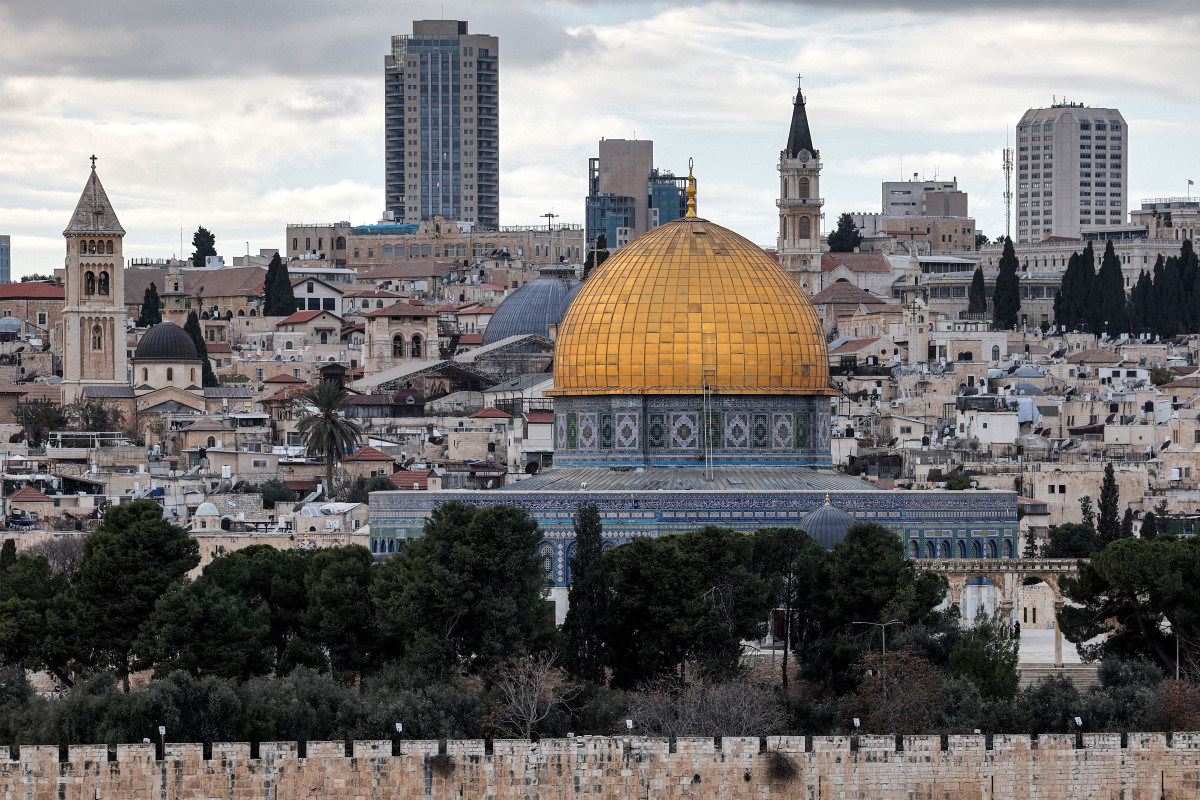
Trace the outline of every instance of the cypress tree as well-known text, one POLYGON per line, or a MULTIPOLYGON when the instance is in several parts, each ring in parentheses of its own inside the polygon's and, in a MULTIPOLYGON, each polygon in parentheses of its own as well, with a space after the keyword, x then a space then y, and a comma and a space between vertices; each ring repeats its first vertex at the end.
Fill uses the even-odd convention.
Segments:
POLYGON ((1080 286, 1080 257, 1078 253, 1073 253, 1069 258, 1060 289, 1054 300, 1055 324, 1065 330, 1074 330, 1079 326, 1080 286))
POLYGON ((1101 313, 1100 324, 1106 325, 1109 335, 1114 337, 1129 330, 1129 325, 1126 316, 1126 297, 1124 289, 1124 279, 1119 260, 1115 254, 1112 240, 1108 240, 1097 279, 1097 305, 1101 313))
POLYGON ((569 590, 569 608, 563 627, 567 642, 567 668, 574 675, 593 684, 603 684, 605 675, 604 626, 607 620, 605 591, 601 560, 603 548, 603 534, 598 507, 593 503, 588 502, 580 505, 574 521, 576 543, 574 552, 570 559, 571 583, 569 590))
POLYGON ((1144 516, 1140 533, 1140 538, 1147 540, 1153 540, 1158 534, 1158 528, 1156 516, 1153 512, 1146 512, 1144 516))
POLYGON ((1150 307, 1153 289, 1149 273, 1143 270, 1130 293, 1129 308, 1128 312, 1130 329, 1135 334, 1144 332, 1151 327, 1151 311, 1150 307))
POLYGON ((1013 328, 1017 325, 1020 306, 1018 268, 1018 262, 1011 240, 1006 240, 999 264, 999 272, 993 297, 993 329, 1004 330, 1013 328))
POLYGON ((982 314, 986 313, 987 308, 985 280, 981 265, 975 271, 968 292, 968 313, 977 314, 982 314))
POLYGON ((1125 539, 1133 537, 1133 529, 1134 515, 1131 508, 1126 507, 1120 527, 1120 538, 1125 539))
POLYGON ((156 284, 152 281, 144 293, 143 302, 140 308, 137 324, 140 327, 149 327, 162 321, 156 284))
POLYGON ((212 368, 196 312, 192 309, 188 315, 184 329, 192 338, 199 356, 202 361, 202 384, 205 388, 218 386, 219 382, 212 368))
POLYGON ((1097 545, 1100 550, 1120 537, 1120 522, 1118 517, 1119 497, 1119 490, 1115 480, 1114 470, 1111 462, 1106 465, 1099 498, 1099 517, 1097 531, 1097 545))
POLYGON ((290 274, 277 251, 271 259, 264 282, 265 299, 263 312, 265 316, 288 316, 297 310, 295 297, 290 274))

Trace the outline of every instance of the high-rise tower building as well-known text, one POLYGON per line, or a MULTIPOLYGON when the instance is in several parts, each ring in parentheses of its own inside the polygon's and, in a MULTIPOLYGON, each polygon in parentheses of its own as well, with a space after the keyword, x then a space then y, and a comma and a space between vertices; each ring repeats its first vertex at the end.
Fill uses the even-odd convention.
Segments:
POLYGON ((780 155, 779 169, 781 177, 780 198, 777 202, 780 219, 778 253, 783 266, 810 296, 821 290, 821 262, 820 223, 823 201, 820 196, 819 185, 821 165, 818 151, 814 148, 806 113, 803 92, 797 87, 787 145, 780 155))
POLYGON ((683 216, 686 212, 686 177, 677 177, 670 171, 657 169, 653 165, 653 142, 648 140, 603 139, 599 144, 599 157, 589 159, 589 192, 585 202, 586 239, 590 248, 600 234, 605 234, 607 250, 613 251, 642 233, 683 216))
POLYGON ((1079 238, 1081 227, 1124 224, 1128 196, 1128 131, 1124 118, 1118 110, 1063 103, 1046 108, 1027 110, 1017 125, 1016 160, 1017 171, 1015 237, 1019 244, 1037 242, 1051 236, 1079 238))
POLYGON ((416 223, 440 214, 449 219, 475 222, 482 228, 495 229, 499 226, 498 105, 498 37, 468 33, 467 21, 443 20, 414 21, 412 34, 392 36, 391 52, 385 58, 385 209, 397 222, 416 223))

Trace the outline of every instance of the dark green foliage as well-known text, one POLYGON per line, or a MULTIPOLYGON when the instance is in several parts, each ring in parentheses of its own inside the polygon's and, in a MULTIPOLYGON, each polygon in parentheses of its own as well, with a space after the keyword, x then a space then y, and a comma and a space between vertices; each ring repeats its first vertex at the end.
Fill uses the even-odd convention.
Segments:
POLYGON ((1154 512, 1149 511, 1144 514, 1141 528, 1139 534, 1141 538, 1149 541, 1155 539, 1158 535, 1158 522, 1157 517, 1154 512))
POLYGON ((218 255, 215 246, 215 235, 201 225, 194 234, 192 242, 194 249, 191 259, 194 267, 201 268, 205 267, 207 257, 218 255))
POLYGON ((145 291, 137 322, 138 327, 149 327, 162 321, 159 297, 155 283, 151 282, 145 291))
POLYGON ((190 335, 195 345, 198 357, 202 360, 202 387, 216 387, 219 382, 212 368, 196 311, 189 311, 183 330, 190 335))
POLYGON ((348 486, 343 488, 341 498, 344 502, 361 503, 368 503, 370 493, 378 491, 395 491, 397 487, 391 479, 383 475, 376 475, 368 478, 360 475, 348 486))
POLYGON ((278 503, 287 504, 295 503, 299 498, 296 492, 289 487, 282 478, 271 478, 260 484, 246 484, 241 489, 241 493, 261 493, 264 509, 274 509, 278 503))
POLYGON ((741 640, 760 637, 771 599, 769 583, 749 569, 753 552, 750 538, 718 526, 706 526, 697 531, 655 538, 640 537, 603 555, 603 566, 609 585, 607 645, 614 687, 627 688, 668 677, 685 678, 685 666, 691 664, 706 677, 728 677, 738 669, 741 640))
POLYGON ((1050 527, 1047 539, 1042 548, 1041 556, 1045 558, 1087 558, 1097 549, 1096 532, 1092 526, 1086 523, 1066 523, 1050 527))
POLYGON ((1098 284, 1095 269, 1095 259, 1091 241, 1081 253, 1074 253, 1070 256, 1059 293, 1056 297, 1054 304, 1056 324, 1067 330, 1094 329, 1097 312, 1098 284))
POLYGON ((1081 517, 1084 524, 1092 528, 1096 528, 1096 517, 1092 499, 1089 495, 1085 495, 1080 498, 1081 517))
POLYGON ((373 558, 368 549, 357 544, 344 547, 321 549, 313 556, 305 580, 308 600, 306 626, 314 640, 327 654, 329 668, 336 678, 348 683, 361 674, 372 656, 375 613, 370 594, 373 558))
POLYGON ((126 505, 111 506, 106 512, 100 525, 87 539, 73 588, 74 599, 78 607, 74 625, 77 631, 80 662, 96 668, 112 670, 122 677, 130 672, 133 645, 141 626, 153 614, 156 602, 170 586, 200 563, 198 544, 183 529, 163 519, 163 508, 151 500, 139 500, 126 505))
POLYGON ((53 275, 46 274, 32 273, 21 278, 19 282, 41 282, 54 283, 54 279, 53 275))
POLYGON ((978 231, 975 235, 975 249, 978 250, 982 248, 982 246, 989 244, 991 239, 985 234, 978 231))
POLYGON ((977 618, 975 624, 949 653, 949 665, 953 673, 970 681, 978 688, 981 696, 987 699, 1011 699, 1018 689, 1018 640, 1014 638, 1012 628, 998 610, 993 616, 981 616, 977 618))
POLYGON ((605 674, 606 658, 603 634, 607 616, 607 596, 601 564, 603 545, 603 532, 598 508, 594 503, 588 502, 580 505, 574 520, 575 549, 570 561, 571 579, 569 591, 569 604, 563 630, 566 641, 566 667, 574 677, 593 683, 603 683, 605 674))
POLYGON ((541 536, 537 524, 524 510, 511 506, 497 506, 479 509, 459 502, 446 502, 436 509, 424 529, 424 535, 379 567, 372 590, 381 651, 385 657, 404 657, 408 663, 433 675, 446 676, 462 671, 477 672, 491 670, 506 660, 539 648, 546 637, 541 591, 546 583, 535 548, 541 536))
POLYGON ((821 578, 828 552, 804 532, 795 528, 768 528, 757 531, 754 537, 753 567, 758 574, 770 582, 773 605, 777 610, 775 615, 782 617, 782 630, 775 633, 785 642, 781 662, 781 684, 786 692, 789 680, 789 653, 794 651, 804 657, 820 635, 821 627, 820 604, 821 578))
POLYGON ((1119 538, 1131 538, 1134 534, 1134 515, 1132 509, 1127 507, 1122 518, 1119 534, 1119 538))
POLYGON ((286 266, 282 261, 280 255, 276 252, 269 263, 264 282, 264 316, 289 316, 297 311, 296 300, 290 274, 286 266))
POLYGON ((6 538, 0 550, 0 580, 2 580, 3 573, 16 563, 17 559, 15 539, 10 538, 6 538))
POLYGON ((157 602, 153 614, 143 627, 134 647, 141 667, 153 667, 155 676, 161 678, 179 669, 197 677, 209 676, 244 679, 268 672, 273 665, 268 640, 270 611, 261 601, 252 605, 239 595, 227 592, 213 582, 202 577, 199 581, 174 584, 157 602))
POLYGON ((1086 562, 1080 562, 1079 578, 1059 580, 1065 596, 1074 603, 1063 608, 1059 616, 1064 633, 1071 641, 1081 644, 1108 630, 1107 619, 1116 619, 1117 628, 1098 644, 1080 647, 1089 656, 1145 657, 1173 673, 1175 666, 1175 631, 1180 632, 1179 645, 1185 674, 1191 673, 1200 662, 1200 653, 1194 649, 1200 638, 1200 541, 1192 537, 1181 539, 1165 536, 1148 539, 1144 537, 1117 540, 1086 562))
POLYGON ((304 582, 316 551, 302 549, 278 550, 266 545, 253 545, 216 558, 205 567, 202 579, 220 587, 224 592, 237 596, 250 607, 265 606, 269 613, 267 641, 273 650, 273 670, 280 675, 300 665, 319 666, 324 663, 324 657, 306 637, 306 622, 308 615, 308 592, 304 582))
POLYGON ((47 402, 34 401, 16 403, 13 408, 13 414, 18 423, 22 425, 21 435, 31 447, 40 447, 45 436, 52 430, 60 430, 67 427, 67 420, 60 406, 47 402))
POLYGON ((982 268, 981 266, 976 268, 968 292, 968 313, 977 314, 985 314, 987 309, 987 304, 985 280, 982 268))
POLYGON ((852 252, 861 245, 862 238, 861 234, 855 225, 851 214, 844 213, 839 216, 836 229, 828 234, 827 241, 830 252, 852 252))
POLYGON ((1011 240, 1006 240, 999 264, 999 270, 993 295, 993 328, 997 330, 1008 330, 1016 327, 1020 308, 1019 279, 1017 273, 1019 264, 1011 240))
POLYGON ((1119 490, 1116 482, 1112 462, 1106 464, 1099 500, 1099 513, 1096 534, 1096 547, 1102 549, 1111 542, 1121 538, 1121 523, 1119 519, 1119 490))
POLYGON ((46 557, 21 555, 0 573, 0 661, 30 669, 45 668, 62 681, 69 681, 69 665, 74 637, 73 618, 65 596, 69 586, 67 576, 54 573, 46 557))
POLYGON ((1097 277, 1096 305, 1099 316, 1096 320, 1096 332, 1107 331, 1109 335, 1114 337, 1129 330, 1129 325, 1126 312, 1126 297, 1124 287, 1124 279, 1120 263, 1115 253, 1112 239, 1108 240, 1097 277))

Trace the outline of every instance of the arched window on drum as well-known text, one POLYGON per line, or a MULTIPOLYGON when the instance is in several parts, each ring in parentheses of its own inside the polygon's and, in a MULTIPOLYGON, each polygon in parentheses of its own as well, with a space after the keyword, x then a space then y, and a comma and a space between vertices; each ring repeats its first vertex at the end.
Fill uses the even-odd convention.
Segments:
POLYGON ((553 546, 547 542, 541 545, 538 549, 538 554, 539 564, 545 578, 550 582, 554 582, 554 555, 553 546))

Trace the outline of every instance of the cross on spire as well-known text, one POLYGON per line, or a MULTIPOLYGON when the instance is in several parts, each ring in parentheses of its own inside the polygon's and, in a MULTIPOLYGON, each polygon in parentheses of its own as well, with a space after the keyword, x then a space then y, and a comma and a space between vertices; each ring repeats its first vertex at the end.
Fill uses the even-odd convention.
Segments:
POLYGON ((91 167, 93 171, 96 169, 96 165, 97 157, 93 155, 89 157, 92 163, 91 162, 91 167))

